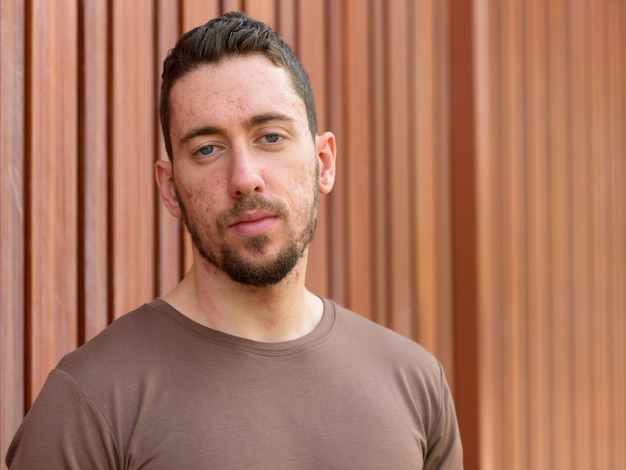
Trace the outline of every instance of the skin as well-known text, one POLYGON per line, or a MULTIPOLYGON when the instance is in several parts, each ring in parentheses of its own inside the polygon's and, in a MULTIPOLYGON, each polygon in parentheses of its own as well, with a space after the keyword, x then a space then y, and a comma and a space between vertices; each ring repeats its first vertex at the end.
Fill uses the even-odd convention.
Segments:
POLYGON ((170 130, 175 163, 159 160, 156 164, 156 179, 164 204, 174 217, 183 218, 194 235, 193 266, 178 286, 162 298, 195 322, 229 334, 262 342, 287 341, 308 334, 319 323, 323 309, 322 301, 305 288, 309 232, 317 216, 316 195, 329 193, 334 185, 336 148, 334 135, 329 132, 314 136, 310 133, 303 101, 296 93, 286 72, 259 55, 226 60, 218 64, 206 65, 186 75, 174 84, 170 96, 171 118, 170 130), (234 254, 238 263, 256 271, 267 269, 288 247, 297 253, 295 265, 281 281, 257 285, 248 285, 233 279, 223 268, 225 250, 234 254))

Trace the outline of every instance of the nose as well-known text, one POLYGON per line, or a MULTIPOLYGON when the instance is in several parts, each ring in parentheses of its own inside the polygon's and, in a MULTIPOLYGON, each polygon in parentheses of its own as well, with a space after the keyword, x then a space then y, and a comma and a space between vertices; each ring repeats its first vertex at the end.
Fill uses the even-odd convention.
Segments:
POLYGON ((240 145, 232 148, 230 167, 229 193, 232 198, 248 197, 253 195, 257 192, 263 192, 265 187, 265 183, 262 172, 262 163, 260 158, 254 155, 254 151, 246 145, 240 145))

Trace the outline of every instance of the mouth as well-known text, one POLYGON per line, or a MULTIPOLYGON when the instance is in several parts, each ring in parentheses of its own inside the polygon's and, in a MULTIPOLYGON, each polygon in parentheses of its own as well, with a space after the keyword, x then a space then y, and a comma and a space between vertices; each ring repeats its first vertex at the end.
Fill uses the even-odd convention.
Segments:
POLYGON ((229 229, 239 235, 247 237, 252 237, 262 235, 268 232, 278 220, 277 216, 273 214, 261 211, 251 211, 243 214, 232 221, 229 225, 229 229))

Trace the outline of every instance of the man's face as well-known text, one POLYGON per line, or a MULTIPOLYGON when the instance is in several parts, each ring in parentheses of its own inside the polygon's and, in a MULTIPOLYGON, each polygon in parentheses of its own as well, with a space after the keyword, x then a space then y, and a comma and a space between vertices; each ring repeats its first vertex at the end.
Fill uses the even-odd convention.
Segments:
MULTIPOLYGON (((206 65, 188 74, 173 85, 170 97, 171 119, 170 126, 173 154, 173 182, 179 208, 197 250, 206 261, 242 284, 261 286, 276 284, 291 272, 306 251, 315 231, 320 187, 320 151, 327 144, 323 138, 310 136, 304 102, 296 93, 286 72, 260 55, 227 60, 217 65, 206 65)), ((324 192, 329 192, 332 182, 329 187, 322 185, 324 192)), ((334 176, 334 144, 333 140, 333 172, 334 176)))

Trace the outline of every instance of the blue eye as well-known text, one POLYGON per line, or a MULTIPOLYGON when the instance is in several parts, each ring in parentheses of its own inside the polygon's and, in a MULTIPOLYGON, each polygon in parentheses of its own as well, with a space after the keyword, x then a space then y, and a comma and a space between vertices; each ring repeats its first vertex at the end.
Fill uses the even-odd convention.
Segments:
POLYGON ((265 140, 269 143, 274 143, 278 142, 281 138, 282 137, 277 134, 269 134, 264 136, 265 140))
POLYGON ((198 149, 197 153, 198 153, 204 156, 208 156, 212 154, 215 150, 215 146, 213 145, 206 145, 208 146, 204 146, 198 149))

